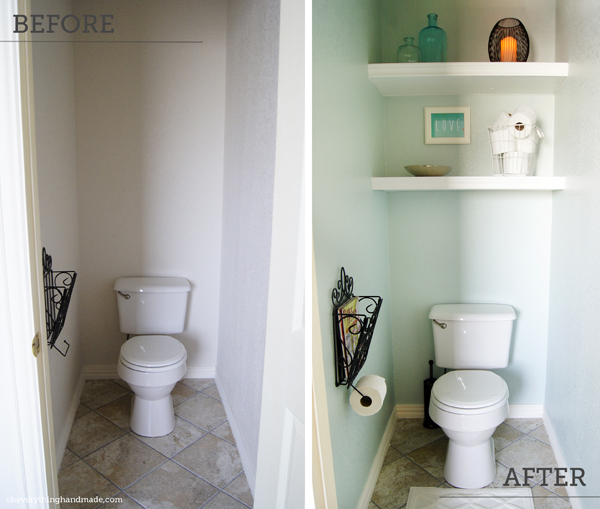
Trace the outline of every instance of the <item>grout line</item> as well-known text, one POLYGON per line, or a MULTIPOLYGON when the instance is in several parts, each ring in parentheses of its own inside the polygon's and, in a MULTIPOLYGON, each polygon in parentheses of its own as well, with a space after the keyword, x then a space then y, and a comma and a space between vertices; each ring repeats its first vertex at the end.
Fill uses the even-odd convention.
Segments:
MULTIPOLYGON (((73 463, 63 468, 67 468, 81 461, 104 479, 117 490, 116 496, 128 497, 145 509, 144 505, 130 494, 125 491, 169 462, 171 462, 187 471, 196 478, 206 483, 218 491, 199 507, 203 507, 221 493, 230 498, 249 508, 249 506, 224 490, 245 473, 243 469, 221 488, 194 472, 177 461, 174 458, 209 434, 215 438, 231 445, 238 450, 237 445, 224 438, 219 436, 212 432, 227 422, 227 418, 217 424, 208 430, 178 415, 176 417, 189 424, 203 433, 191 443, 170 457, 167 456, 153 446, 142 441, 131 429, 127 430, 124 429, 107 417, 99 413, 98 409, 110 404, 125 396, 134 396, 133 392, 110 378, 109 380, 120 388, 129 391, 96 408, 92 408, 80 401, 79 403, 90 411, 85 415, 92 413, 115 426, 123 433, 97 448, 81 456, 70 449, 67 449, 77 458, 73 463), (130 435, 137 440, 162 456, 164 460, 155 467, 125 487, 118 486, 84 459, 128 435, 130 435)), ((216 401, 223 405, 222 400, 203 392, 215 385, 214 379, 206 379, 214 382, 201 391, 187 385, 181 381, 183 385, 195 391, 193 395, 179 402, 178 406, 200 394, 216 401)))
POLYGON ((196 473, 189 468, 175 460, 176 459, 171 459, 170 461, 174 462, 174 463, 203 481, 207 483, 215 488, 220 491, 222 489, 217 486, 197 473, 196 473))
MULTIPOLYGON (((519 432, 520 436, 515 440, 509 443, 497 451, 495 451, 496 456, 501 451, 512 445, 520 446, 517 443, 525 437, 530 436, 540 444, 550 446, 555 457, 555 455, 551 445, 531 435, 531 434, 538 430, 544 425, 543 422, 538 426, 532 429, 527 433, 511 425, 504 422, 509 427, 519 432)), ((409 452, 403 453, 391 444, 389 446, 401 455, 397 459, 403 457, 407 459, 422 470, 435 479, 439 479, 428 471, 427 469, 415 461, 411 459, 408 455, 413 453, 420 448, 431 444, 443 437, 440 437, 409 452)), ((546 490, 557 498, 570 502, 568 496, 563 496, 555 492, 550 488, 558 488, 552 485, 546 486, 541 486, 542 479, 536 482, 532 479, 528 480, 531 484, 528 487, 532 489, 537 486, 546 490)), ((523 475, 515 470, 520 482, 524 482, 525 479, 523 475)), ((497 460, 497 464, 509 469, 512 468, 497 460)), ((438 487, 443 487, 446 485, 443 479, 438 487)), ((379 509, 379 507, 371 498, 370 502, 379 509)), ((395 509, 401 509, 407 506, 404 504, 395 509)), ((386 465, 397 460, 393 460, 384 464, 386 465)), ((407 419, 398 419, 397 422, 401 421, 407 419)), ((554 472, 556 467, 552 467, 554 472)), ((547 476, 547 483, 549 479, 547 476)))
POLYGON ((216 493, 203 503, 198 507, 198 509, 202 509, 202 507, 206 507, 208 503, 209 503, 222 491, 219 491, 216 493))
POLYGON ((122 438, 128 434, 129 434, 129 431, 126 431, 121 428, 118 428, 124 433, 114 439, 113 439, 94 450, 84 455, 80 456, 80 459, 84 459, 103 448, 104 447, 122 438))
POLYGON ((237 445, 235 443, 231 442, 225 438, 219 436, 214 433, 212 433, 216 428, 220 426, 226 422, 225 420, 224 422, 220 424, 211 430, 209 433, 217 438, 222 440, 232 445, 237 449, 237 445))
MULTIPOLYGON (((525 436, 527 435, 521 435, 521 436, 514 440, 508 443, 502 447, 496 450, 495 449, 495 454, 496 454, 510 446, 514 444, 525 436)), ((496 441, 494 439, 494 446, 496 445, 496 441)))
POLYGON ((205 432, 204 434, 188 445, 184 447, 170 458, 169 459, 173 460, 174 458, 182 453, 191 447, 209 434, 209 432, 205 432))
POLYGON ((229 486, 236 480, 240 477, 245 474, 244 470, 242 468, 242 471, 238 474, 220 490, 224 492, 228 495, 233 498, 247 507, 249 507, 249 506, 237 498, 233 495, 227 492, 225 492, 225 489, 229 486))
MULTIPOLYGON (((65 450, 65 455, 67 450, 68 451, 75 456, 76 460, 69 464, 70 465, 65 465, 63 468, 62 464, 59 468, 59 471, 63 470, 66 468, 67 468, 76 462, 81 459, 78 455, 73 452, 73 451, 66 447, 65 450)), ((63 463, 64 461, 64 456, 63 458, 63 463)))
MULTIPOLYGON (((528 435, 539 428, 544 424, 542 418, 539 418, 542 422, 537 426, 528 432, 525 432, 506 422, 506 420, 502 422, 504 424, 519 431, 525 435, 528 435)), ((525 420, 527 419, 514 418, 512 419, 519 420, 525 420)))
POLYGON ((184 403, 192 398, 198 394, 198 391, 195 391, 197 392, 193 395, 186 398, 182 400, 176 404, 174 403, 173 407, 175 408, 176 407, 184 403))
MULTIPOLYGON (((197 391, 197 392, 201 392, 201 391, 185 383, 184 380, 200 380, 198 379, 193 379, 187 378, 189 379, 184 378, 179 381, 179 382, 186 386, 191 388, 197 391)), ((212 380, 212 383, 207 386, 206 388, 202 389, 202 391, 207 389, 211 387, 211 386, 216 384, 215 379, 211 378, 207 378, 205 379, 199 379, 202 380, 212 380)))
POLYGON ((123 491, 124 495, 125 494, 135 502, 140 505, 143 509, 147 509, 148 508, 133 496, 130 494, 123 491))
POLYGON ((442 483, 446 482, 445 481, 445 479, 440 480, 440 479, 432 474, 422 466, 417 463, 409 457, 405 455, 406 459, 407 459, 422 470, 427 474, 438 481, 442 483))
POLYGON ((165 457, 165 461, 163 461, 158 465, 128 485, 120 489, 124 490, 123 491, 130 488, 135 484, 153 472, 158 469, 166 463, 171 460, 165 457))
POLYGON ((201 509, 206 506, 221 493, 231 498, 245 507, 251 509, 248 505, 234 497, 228 493, 224 492, 222 488, 209 499, 201 505, 198 509, 201 509))
MULTIPOLYGON (((93 471, 99 475, 112 485, 118 490, 117 493, 118 493, 123 490, 122 489, 104 475, 86 462, 82 459, 78 460, 81 461, 87 466, 90 467, 93 471)), ((100 507, 100 505, 99 505, 95 507, 100 507)))
POLYGON ((211 431, 209 430, 207 430, 185 418, 179 415, 175 414, 176 417, 178 417, 184 421, 195 426, 196 427, 208 433, 211 431))

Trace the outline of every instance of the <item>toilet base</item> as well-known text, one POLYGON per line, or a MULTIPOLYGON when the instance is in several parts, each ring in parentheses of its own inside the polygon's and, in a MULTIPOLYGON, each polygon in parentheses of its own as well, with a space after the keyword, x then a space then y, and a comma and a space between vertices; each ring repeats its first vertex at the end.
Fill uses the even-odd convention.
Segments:
POLYGON ((494 480, 496 473, 495 452, 493 438, 490 437, 487 441, 475 446, 465 446, 457 443, 450 439, 448 445, 447 453, 444 468, 444 475, 447 482, 456 488, 475 489, 482 488, 489 485, 494 480))
POLYGON ((133 397, 130 421, 130 425, 133 432, 141 436, 152 437, 158 437, 166 435, 172 432, 175 427, 175 418, 172 398, 169 393, 166 397, 156 400, 143 399, 137 395, 133 397))

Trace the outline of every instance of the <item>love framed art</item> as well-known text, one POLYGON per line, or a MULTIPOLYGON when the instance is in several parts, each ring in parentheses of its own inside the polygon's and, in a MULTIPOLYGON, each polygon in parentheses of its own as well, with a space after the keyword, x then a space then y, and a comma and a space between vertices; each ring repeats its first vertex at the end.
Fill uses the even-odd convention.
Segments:
POLYGON ((470 107, 424 107, 425 121, 425 144, 470 144, 470 107))

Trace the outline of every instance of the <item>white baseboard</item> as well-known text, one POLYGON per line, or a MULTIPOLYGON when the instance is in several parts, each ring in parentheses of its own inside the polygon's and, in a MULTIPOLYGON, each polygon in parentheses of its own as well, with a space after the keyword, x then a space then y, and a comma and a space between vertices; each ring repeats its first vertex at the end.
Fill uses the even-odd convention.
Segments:
POLYGON ((228 402, 227 394, 215 369, 214 378, 232 431, 247 480, 249 486, 254 497, 254 495, 256 480, 256 472, 254 463, 251 461, 243 441, 239 426, 235 419, 234 414, 228 402))
POLYGON ((404 404, 406 405, 397 404, 394 410, 398 419, 407 418, 424 418, 424 404, 404 404))
POLYGON ((509 405, 509 411, 508 418, 543 418, 544 412, 544 405, 509 405))
POLYGON ((86 379, 85 368, 81 373, 75 389, 67 416, 65 424, 58 439, 55 444, 57 466, 57 470, 60 469, 72 427, 79 404, 86 379))
MULTIPOLYGON (((368 509, 369 503, 371 499, 388 449, 393 433, 397 419, 398 410, 398 406, 397 404, 390 416, 383 436, 381 441, 374 461, 361 496, 356 509, 368 509)), ((421 412, 423 406, 421 404, 421 412)))
MULTIPOLYGON (((509 405, 509 413, 508 418, 542 418, 544 414, 544 405, 509 405)), ((412 404, 400 405, 400 404, 395 407, 397 418, 424 418, 424 404, 412 404)))
POLYGON ((183 378, 200 379, 204 379, 206 378, 215 379, 216 370, 215 366, 188 366, 187 369, 186 374, 183 378))
POLYGON ((85 380, 108 379, 116 379, 120 378, 117 373, 117 367, 116 363, 113 365, 86 365, 84 368, 85 380))
MULTIPOLYGON (((558 467, 568 467, 565 460, 559 443, 557 439, 556 433, 550 417, 546 409, 544 409, 543 416, 544 425, 550 440, 550 444, 554 452, 558 467)), ((578 494, 576 487, 572 486, 565 486, 567 493, 570 498, 570 502, 572 509, 582 509, 581 499, 577 498, 578 494)))
MULTIPOLYGON (((117 364, 113 365, 89 365, 85 366, 84 371, 86 380, 99 379, 116 379, 120 378, 117 372, 117 364)), ((215 378, 215 366, 188 366, 184 378, 200 379, 203 378, 215 378)))

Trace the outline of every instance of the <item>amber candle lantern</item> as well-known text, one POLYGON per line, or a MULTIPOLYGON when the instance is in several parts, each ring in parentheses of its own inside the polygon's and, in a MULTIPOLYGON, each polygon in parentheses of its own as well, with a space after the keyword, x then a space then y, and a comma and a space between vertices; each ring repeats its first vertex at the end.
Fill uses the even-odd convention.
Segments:
POLYGON ((490 62, 526 62, 529 54, 529 38, 524 26, 518 19, 512 18, 505 18, 497 22, 490 35, 488 45, 488 51, 490 62))

